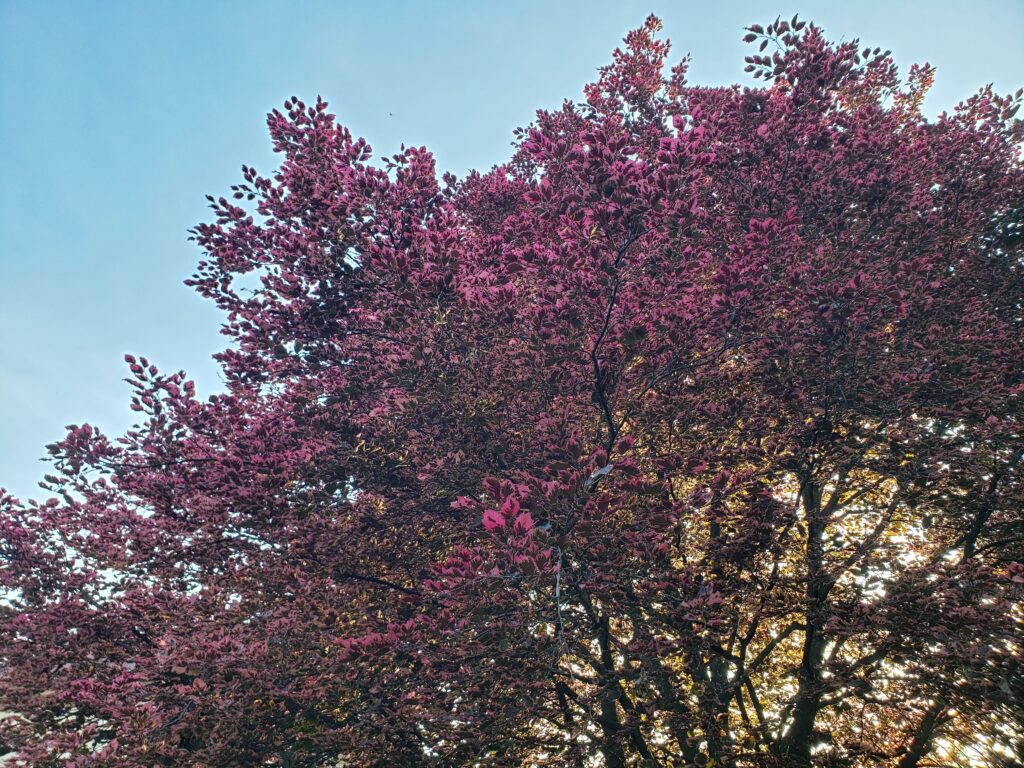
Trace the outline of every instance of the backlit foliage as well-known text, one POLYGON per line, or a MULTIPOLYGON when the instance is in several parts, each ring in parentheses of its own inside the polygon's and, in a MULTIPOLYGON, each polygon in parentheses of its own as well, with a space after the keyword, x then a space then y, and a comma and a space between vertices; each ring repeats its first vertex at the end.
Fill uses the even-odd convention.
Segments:
POLYGON ((417 147, 375 164, 369 145, 340 126, 325 104, 289 100, 267 120, 282 165, 267 177, 252 169, 193 234, 205 255, 190 283, 226 312, 225 393, 200 401, 188 379, 128 357, 139 425, 118 440, 82 424, 54 447, 49 502, 0 501, 0 740, 21 764, 41 766, 930 766, 1013 765, 1024 759, 1022 406, 1024 359, 1019 99, 984 90, 934 121, 919 112, 933 70, 914 66, 902 80, 887 53, 829 40, 799 19, 748 28, 757 87, 692 87, 652 19, 632 33, 579 103, 567 103, 518 133, 512 159, 487 173, 438 179, 431 154, 417 147))

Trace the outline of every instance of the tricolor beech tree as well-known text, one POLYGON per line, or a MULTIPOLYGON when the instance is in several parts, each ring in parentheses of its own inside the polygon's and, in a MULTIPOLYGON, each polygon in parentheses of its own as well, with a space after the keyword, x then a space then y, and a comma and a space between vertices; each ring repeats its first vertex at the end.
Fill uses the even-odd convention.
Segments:
POLYGON ((226 311, 225 392, 201 401, 189 380, 128 356, 138 426, 116 440, 82 424, 53 446, 48 502, 0 501, 0 739, 16 766, 847 766, 1008 765, 1024 759, 1024 679, 1021 644, 1024 573, 1024 338, 1020 95, 1002 98, 988 88, 933 121, 919 111, 934 72, 921 65, 901 79, 887 53, 829 40, 799 19, 749 27, 749 67, 763 87, 691 87, 652 18, 630 36, 579 103, 536 115, 508 163, 483 174, 438 179, 430 153, 413 147, 381 163, 326 110, 291 98, 267 120, 282 166, 267 177, 253 170, 193 233, 205 256, 190 284, 226 311))

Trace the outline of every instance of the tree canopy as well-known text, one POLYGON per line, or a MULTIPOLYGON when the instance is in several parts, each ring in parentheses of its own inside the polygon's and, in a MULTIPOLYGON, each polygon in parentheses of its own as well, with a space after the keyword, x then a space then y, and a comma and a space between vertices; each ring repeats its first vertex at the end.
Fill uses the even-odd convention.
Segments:
POLYGON ((0 497, 0 738, 15 766, 845 766, 1010 765, 1024 759, 1024 518, 1024 341, 1020 92, 1004 98, 987 88, 932 121, 920 109, 934 71, 916 65, 901 79, 888 52, 828 40, 819 28, 797 19, 748 28, 748 68, 764 86, 691 86, 653 17, 628 37, 584 94, 516 133, 512 159, 488 172, 439 178, 429 151, 411 147, 380 161, 318 101, 289 100, 267 120, 280 168, 266 176, 251 167, 192 234, 205 255, 190 283, 225 312, 224 392, 201 400, 184 373, 163 374, 145 358, 127 357, 138 425, 116 440, 83 423, 54 445, 46 502, 0 497))

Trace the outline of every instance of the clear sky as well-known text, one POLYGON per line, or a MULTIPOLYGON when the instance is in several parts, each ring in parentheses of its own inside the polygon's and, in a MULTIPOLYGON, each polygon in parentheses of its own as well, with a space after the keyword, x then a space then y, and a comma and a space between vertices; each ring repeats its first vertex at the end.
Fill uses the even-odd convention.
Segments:
POLYGON ((240 177, 241 163, 269 172, 274 164, 263 122, 265 113, 293 94, 309 102, 322 94, 342 121, 370 141, 378 154, 392 154, 402 142, 432 148, 443 170, 485 169, 507 158, 513 128, 529 123, 535 110, 575 98, 625 34, 653 11, 660 16, 678 54, 692 53, 691 83, 744 82, 742 26, 796 13, 823 26, 832 39, 860 37, 863 43, 892 49, 901 68, 925 60, 937 66, 937 82, 924 107, 935 115, 990 81, 1004 94, 1024 84, 1024 0, 777 2, 584 0, 319 2, 0 0, 0 486, 24 498, 41 496, 35 485, 48 468, 38 460, 69 423, 90 422, 115 435, 131 424, 123 353, 144 354, 166 371, 185 368, 205 395, 221 387, 211 354, 223 346, 219 313, 182 284, 201 255, 187 239, 186 229, 206 217, 204 193, 221 194, 240 177))

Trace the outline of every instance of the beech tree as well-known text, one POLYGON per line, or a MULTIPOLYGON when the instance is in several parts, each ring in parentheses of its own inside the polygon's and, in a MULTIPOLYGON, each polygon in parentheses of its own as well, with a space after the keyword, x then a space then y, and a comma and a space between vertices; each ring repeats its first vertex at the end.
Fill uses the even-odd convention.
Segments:
POLYGON ((14 766, 918 766, 1017 765, 1024 757, 1022 645, 1024 562, 1024 310, 1021 92, 1005 98, 987 88, 932 121, 920 109, 934 70, 916 65, 901 79, 888 52, 830 41, 799 18, 747 29, 748 68, 763 86, 693 87, 652 18, 631 34, 578 103, 567 102, 518 132, 512 159, 488 172, 439 178, 428 150, 414 147, 376 163, 369 145, 340 126, 323 101, 288 100, 267 119, 280 167, 268 177, 251 168, 193 235, 204 255, 190 283, 225 312, 224 392, 202 400, 184 373, 163 374, 145 358, 127 357, 138 425, 116 440, 83 423, 53 446, 46 502, 0 501, 0 737, 14 766))

